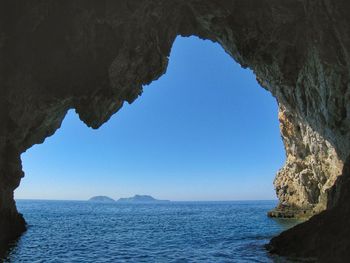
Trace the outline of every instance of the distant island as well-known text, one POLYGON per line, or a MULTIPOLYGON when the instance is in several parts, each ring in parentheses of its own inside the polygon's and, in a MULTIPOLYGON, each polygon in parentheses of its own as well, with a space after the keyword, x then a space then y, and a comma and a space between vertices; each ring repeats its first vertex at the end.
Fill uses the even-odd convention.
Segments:
POLYGON ((115 200, 109 197, 105 196, 95 196, 91 198, 90 197, 89 201, 94 202, 109 202, 109 203, 111 202, 115 202, 115 200))
POLYGON ((171 202, 168 200, 160 200, 156 199, 149 195, 134 195, 133 197, 125 198, 121 198, 118 200, 116 201, 121 202, 139 203, 148 203, 165 202, 171 202))

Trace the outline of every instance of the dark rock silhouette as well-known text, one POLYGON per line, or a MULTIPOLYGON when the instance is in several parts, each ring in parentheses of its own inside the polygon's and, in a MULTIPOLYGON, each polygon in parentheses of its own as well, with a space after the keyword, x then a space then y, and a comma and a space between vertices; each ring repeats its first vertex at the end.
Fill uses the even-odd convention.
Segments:
POLYGON ((340 176, 347 168, 350 151, 350 88, 349 84, 350 64, 350 2, 346 0, 299 0, 202 0, 177 0, 169 1, 147 0, 63 0, 39 1, 3 0, 0 4, 0 167, 0 243, 4 243, 25 231, 25 221, 17 211, 12 192, 18 187, 23 176, 20 155, 34 144, 41 143, 58 129, 68 109, 74 108, 88 127, 98 128, 123 106, 124 102, 132 103, 142 92, 143 86, 158 78, 165 73, 172 44, 177 35, 187 36, 194 35, 220 43, 227 53, 243 67, 248 67, 256 73, 257 81, 277 99, 280 109, 281 132, 287 153, 287 161, 276 177, 275 184, 280 203, 277 209, 281 214, 300 216, 299 212, 318 215, 273 239, 269 249, 278 254, 317 258, 321 262, 345 262, 349 259, 350 244, 348 220, 350 199, 347 175, 340 176))

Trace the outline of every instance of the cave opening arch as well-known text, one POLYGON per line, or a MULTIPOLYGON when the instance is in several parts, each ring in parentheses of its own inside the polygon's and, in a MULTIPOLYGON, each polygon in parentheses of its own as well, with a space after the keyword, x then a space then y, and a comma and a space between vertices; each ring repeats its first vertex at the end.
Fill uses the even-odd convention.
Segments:
MULTIPOLYGON (((260 84, 270 90, 284 108, 281 116, 285 123, 296 124, 296 131, 303 131, 306 141, 299 136, 289 138, 291 142, 307 150, 294 152, 304 158, 306 152, 319 163, 327 162, 315 171, 309 162, 301 178, 312 178, 314 174, 326 174, 333 179, 349 156, 349 137, 348 74, 349 54, 348 17, 349 3, 345 1, 332 2, 328 1, 180 1, 139 1, 132 4, 123 1, 59 2, 37 2, 21 5, 14 1, 4 1, 3 6, 3 35, 0 46, 2 59, 5 63, 1 102, 1 138, 0 142, 1 192, 0 208, 1 216, 1 243, 23 232, 24 220, 17 212, 13 198, 13 193, 23 175, 19 155, 33 145, 41 142, 58 128, 68 108, 76 108, 80 116, 89 126, 98 127, 117 111, 124 101, 132 101, 139 95, 142 84, 147 84, 164 73, 171 44, 177 35, 195 35, 219 42, 232 57, 242 65, 253 69, 260 84), (314 140, 320 147, 310 147, 314 140)), ((320 231, 309 231, 308 236, 321 241, 310 245, 294 230, 285 235, 291 237, 293 232, 298 238, 290 239, 292 245, 273 250, 279 253, 333 258, 332 253, 346 259, 344 251, 335 246, 342 240, 346 247, 350 247, 349 241, 343 230, 345 223, 337 218, 338 223, 334 230, 335 235, 320 231), (329 240, 335 240, 333 250, 321 248, 329 245, 329 240), (296 249, 301 244, 303 249, 296 249)), ((334 181, 327 182, 329 189, 333 188, 330 200, 322 200, 331 215, 333 207, 344 207, 344 187, 331 185, 334 181)), ((323 214, 314 220, 332 220, 323 214)), ((347 209, 343 209, 341 218, 348 218, 347 209)), ((317 225, 313 222, 302 225, 306 228, 317 225)), ((308 194, 297 188, 296 193, 308 194)))
POLYGON ((138 193, 157 192, 159 188, 167 190, 157 194, 161 199, 184 200, 242 200, 275 199, 272 182, 276 172, 284 163, 284 154, 279 132, 276 103, 270 94, 259 87, 252 72, 242 69, 217 44, 194 37, 186 38, 179 37, 174 43, 167 72, 159 80, 144 88, 144 94, 130 106, 126 105, 107 123, 97 130, 88 130, 70 111, 60 130, 43 144, 28 151, 22 156, 24 169, 27 175, 16 192, 17 199, 31 194, 38 199, 86 199, 94 195, 126 196, 138 193), (158 181, 162 182, 158 189, 150 187, 158 181), (132 182, 122 182, 124 177, 132 177, 132 182), (28 187, 35 192, 25 192, 28 187), (201 179, 208 182, 212 184, 201 183, 201 179), (132 188, 128 192, 122 188, 132 188), (194 191, 190 186, 196 186, 194 191))
MULTIPOLYGON (((215 186, 215 181, 223 181, 223 184, 219 184, 215 187, 220 188, 221 195, 226 191, 232 192, 236 194, 242 189, 246 188, 249 195, 233 196, 229 196, 226 192, 227 198, 222 195, 217 197, 213 196, 208 197, 209 201, 217 198, 217 200, 242 199, 270 199, 274 196, 272 184, 272 179, 276 171, 282 164, 284 155, 280 138, 277 116, 277 112, 278 108, 275 101, 268 92, 260 88, 257 84, 254 75, 250 72, 242 69, 229 58, 224 52, 219 45, 193 38, 189 39, 181 39, 181 41, 186 43, 182 45, 188 46, 186 42, 190 41, 192 46, 200 45, 209 46, 215 46, 215 51, 219 49, 220 53, 214 52, 212 55, 205 58, 208 48, 204 48, 196 47, 196 53, 193 49, 177 51, 178 46, 176 41, 175 43, 174 52, 183 54, 171 55, 167 74, 160 78, 155 85, 146 87, 143 95, 130 106, 124 105, 126 110, 137 108, 134 113, 128 114, 124 113, 122 109, 107 123, 96 131, 87 129, 82 122, 77 123, 77 118, 71 110, 64 121, 62 126, 53 137, 48 139, 43 145, 36 147, 22 155, 23 160, 23 169, 26 173, 26 178, 22 179, 22 185, 17 189, 20 191, 35 184, 39 187, 39 191, 46 192, 53 194, 55 187, 59 191, 64 188, 63 194, 70 193, 68 195, 48 197, 54 199, 72 199, 77 198, 86 199, 90 196, 72 196, 70 190, 74 192, 79 192, 79 187, 85 188, 90 184, 94 189, 96 186, 99 192, 94 192, 89 195, 94 195, 105 194, 104 189, 97 186, 99 180, 106 189, 108 186, 119 186, 112 182, 111 177, 117 177, 119 173, 121 178, 128 176, 133 177, 133 174, 126 174, 122 172, 116 167, 111 167, 111 170, 117 171, 106 177, 103 174, 111 171, 103 171, 103 166, 108 166, 108 162, 123 162, 125 161, 116 159, 126 152, 124 145, 120 145, 120 139, 126 140, 125 145, 132 148, 137 151, 144 146, 137 145, 148 138, 140 136, 140 131, 143 133, 149 133, 153 136, 157 137, 161 133, 167 133, 174 125, 185 124, 186 121, 180 117, 186 114, 192 115, 190 126, 199 126, 191 132, 186 132, 181 135, 178 129, 168 138, 168 144, 165 141, 166 151, 171 151, 169 144, 174 143, 174 139, 171 136, 181 136, 185 141, 182 146, 193 143, 193 141, 196 137, 200 138, 198 143, 190 147, 194 148, 204 144, 205 146, 198 151, 212 151, 208 156, 199 154, 197 149, 194 153, 197 157, 204 168, 195 175, 194 180, 186 183, 193 187, 197 183, 202 180, 209 181, 211 187, 215 186), (120 122, 116 122, 119 118, 131 120, 131 122, 140 121, 140 118, 147 116, 139 114, 141 110, 149 111, 147 115, 155 116, 157 111, 164 110, 162 118, 154 124, 159 131, 154 135, 155 129, 147 131, 145 126, 131 126, 135 131, 133 134, 130 129, 123 132, 113 132, 112 138, 116 138, 116 144, 112 143, 110 150, 107 141, 102 141, 95 137, 107 137, 109 141, 112 137, 107 135, 108 130, 117 130, 121 127, 131 123, 120 122), (216 172, 215 176, 206 175, 202 173, 209 168, 204 164, 210 162, 210 158, 215 158, 216 165, 223 166, 223 170, 227 169, 229 174, 223 176, 218 173, 223 171, 210 171, 213 175, 216 172), (172 116, 166 106, 174 107, 179 115, 174 117, 181 119, 177 122, 171 124, 173 125, 165 128, 166 129, 159 128, 159 124, 164 125, 165 122, 171 122, 172 116), (113 155, 115 159, 112 159, 102 162, 102 167, 93 168, 95 162, 99 162, 102 160, 96 159, 96 155, 103 155, 108 159, 107 154, 113 155), (244 175, 243 170, 250 170, 242 159, 247 159, 254 164, 256 177, 247 174, 255 171, 251 171, 244 175), (165 77, 171 75, 178 79, 180 75, 186 75, 181 81, 174 84, 173 87, 167 87, 169 81, 165 77), (245 167, 239 171, 231 170, 228 165, 231 161, 233 168, 243 162, 245 167), (259 191, 264 189, 269 183, 269 196, 265 195, 258 195, 259 191), (276 160, 273 165, 269 164, 269 169, 263 169, 273 157, 282 157, 276 160), (31 178, 36 177, 35 173, 42 174, 30 185, 26 185, 26 180, 31 181, 31 178), (35 168, 29 164, 33 155, 38 163, 35 168), (129 136, 135 140, 135 136, 142 137, 137 139, 135 144, 125 138, 125 135, 129 136), (89 172, 96 174, 93 176, 86 174, 87 170, 79 171, 82 167, 87 165, 89 172), (188 60, 202 58, 203 60, 194 64, 188 63, 188 60), (49 148, 44 147, 50 143, 52 148, 62 148, 58 153, 49 148), (208 133, 200 134, 205 129, 211 129, 211 134, 212 138, 208 138, 208 133), (181 56, 180 63, 172 65, 172 61, 175 60, 176 56, 181 56), (97 149, 88 147, 90 143, 103 145, 97 149), (57 164, 53 166, 48 165, 53 159, 59 160, 57 164), (214 144, 206 144, 204 139, 215 140, 214 144), (229 157, 232 151, 239 152, 230 158, 225 159, 224 156, 229 157), (68 134, 64 132, 66 129, 72 135, 65 138, 63 133, 68 134), (73 155, 78 155, 81 151, 85 153, 81 159, 73 155), (158 93, 160 97, 153 99, 145 98, 145 96, 153 97, 158 93), (55 179, 65 177, 67 181, 60 182, 55 179), (240 177, 233 181, 229 181, 228 177, 240 177), (50 179, 54 187, 45 181, 45 178, 50 179), (209 103, 212 107, 205 109, 201 108, 209 103), (229 80, 225 81, 225 75, 232 75, 229 80), (226 57, 225 62, 216 57, 226 57), (204 85, 209 79, 213 79, 211 83, 204 85), (83 138, 80 144, 74 141, 83 138), (181 69, 172 74, 174 68, 181 69), (227 137, 233 137, 232 141, 227 141, 227 137), (218 144, 218 148, 213 150, 215 143, 218 144), (92 155, 87 157, 89 151, 92 151, 92 155), (179 97, 175 97, 175 93, 180 93, 179 97), (280 147, 279 151, 275 151, 275 147, 280 147), (192 66, 201 65, 200 69, 192 66), (194 74, 193 70, 197 70, 198 74, 194 74), (83 129, 90 132, 84 134, 83 129), (78 151, 71 152, 75 147, 78 151), (237 78, 245 80, 238 82, 237 78), (196 119, 201 119, 202 114, 202 120, 196 122, 196 119), (187 91, 192 88, 193 93, 187 91), (119 152, 117 147, 123 148, 119 152), (78 162, 72 166, 71 162, 78 162), (64 139, 69 141, 63 144, 64 139), (83 159, 89 159, 85 162, 82 162, 83 159), (194 114, 199 111, 201 115, 194 114), (148 107, 153 106, 153 111, 148 107), (100 135, 98 132, 105 130, 100 135), (90 181, 90 176, 95 181, 90 181), (256 180, 260 177, 263 181, 256 180), (187 97, 182 101, 181 97, 187 97), (228 146, 229 151, 224 150, 228 146), (207 158, 203 162, 203 156, 207 158), (195 53, 191 56, 189 52, 195 53), (178 107, 184 108, 180 111, 178 107), (223 115, 219 118, 217 114, 223 115), (220 135, 224 137, 221 141, 220 135), (184 88, 179 88, 180 84, 184 88), (259 118, 255 120, 257 114, 259 118), (220 125, 220 122, 224 124, 224 126, 220 125), (67 125, 72 125, 72 127, 67 127, 67 125), (225 134, 221 131, 225 129, 225 134), (277 144, 272 142, 277 140, 277 144), (204 80, 199 81, 200 77, 204 80), (190 78, 194 81, 189 82, 190 78), (237 143, 241 140, 242 144, 237 143), (106 156, 103 151, 107 152, 106 156), (191 138, 187 138, 188 134, 191 138), (78 169, 74 169, 75 165, 78 169), (244 184, 245 178, 247 182, 244 184), (256 134, 257 130, 260 133, 256 134), (57 171, 52 171, 52 168, 57 171), (220 109, 213 109, 215 107, 220 109), (238 115, 236 117, 231 115, 238 115), (68 167, 66 170, 64 166, 68 167), (148 90, 150 91, 148 96, 148 90)), ((175 184, 169 179, 177 175, 166 176, 162 170, 162 175, 166 181, 170 181, 170 185, 162 185, 167 190, 171 190, 171 184, 175 184)), ((107 195, 114 197, 120 190, 120 186, 119 190, 113 189, 107 195)), ((181 162, 185 160, 180 158, 175 160, 175 165, 182 165, 181 162)), ((132 161, 139 165, 140 159, 134 156, 132 161)), ((190 159, 193 167, 193 155, 183 157, 190 159)), ((152 145, 148 145, 147 153, 141 151, 141 155, 149 154, 149 148, 152 145)), ((159 198, 174 199, 168 196, 163 196, 155 195, 159 198)), ((205 184, 207 192, 214 192, 213 188, 209 188, 205 184)), ((175 167, 168 163, 166 165, 167 169, 172 169, 175 167)), ((150 119, 146 119, 142 121, 150 126, 150 119)), ((159 156, 155 158, 156 162, 162 161, 159 156)), ((38 196, 35 198, 45 199, 45 196, 38 196)), ((143 186, 147 188, 146 182, 142 182, 143 186)), ((129 161, 125 165, 133 165, 129 161)), ((135 178, 139 182, 140 176, 135 178)), ((192 175, 188 175, 186 179, 187 180, 192 175)), ((165 152, 160 152, 160 155, 165 154, 165 152)), ((147 179, 151 176, 147 174, 147 179)), ((179 141, 175 144, 181 144, 179 141)), ((188 165, 186 169, 191 168, 188 165)), ((159 144, 163 142, 155 142, 159 144)), ((159 167, 154 168, 159 170, 159 167)), ((180 173, 185 172, 180 170, 180 173)))

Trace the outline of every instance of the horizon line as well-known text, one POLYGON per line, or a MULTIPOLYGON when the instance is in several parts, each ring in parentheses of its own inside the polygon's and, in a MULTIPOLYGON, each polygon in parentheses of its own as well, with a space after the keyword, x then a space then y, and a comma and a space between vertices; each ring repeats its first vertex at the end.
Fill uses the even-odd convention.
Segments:
MULTIPOLYGON (((217 200, 175 200, 165 199, 166 201, 175 202, 230 202, 249 201, 278 201, 278 199, 276 198, 274 199, 243 199, 217 200)), ((32 198, 15 198, 15 201, 83 201, 89 201, 89 199, 50 199, 32 198)), ((119 200, 121 198, 116 199, 110 198, 113 199, 115 201, 119 200)), ((161 201, 164 199, 160 200, 161 201)))

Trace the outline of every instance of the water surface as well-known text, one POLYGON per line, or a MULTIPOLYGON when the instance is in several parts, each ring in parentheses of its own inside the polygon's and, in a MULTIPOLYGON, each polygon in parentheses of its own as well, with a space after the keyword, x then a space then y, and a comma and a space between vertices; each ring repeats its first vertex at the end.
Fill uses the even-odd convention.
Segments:
POLYGON ((28 230, 12 248, 5 262, 287 262, 283 258, 269 256, 264 247, 270 238, 298 222, 291 220, 279 220, 268 218, 265 213, 276 205, 275 201, 202 202, 176 202, 153 204, 95 203, 79 201, 42 201, 18 200, 17 204, 19 211, 24 214, 28 225, 28 230))

